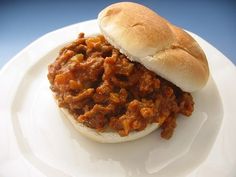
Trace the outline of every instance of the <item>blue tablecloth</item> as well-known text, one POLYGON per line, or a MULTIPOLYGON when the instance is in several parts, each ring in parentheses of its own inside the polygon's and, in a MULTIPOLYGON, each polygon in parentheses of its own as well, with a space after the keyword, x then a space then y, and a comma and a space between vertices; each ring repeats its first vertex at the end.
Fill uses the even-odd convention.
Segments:
MULTIPOLYGON (((8 0, 10 1, 0 1, 0 68, 22 49, 39 37, 49 32, 65 26, 87 20, 96 18, 100 10, 111 3, 118 2, 114 0, 110 1, 103 0, 95 1, 82 1, 78 0, 70 1, 63 1, 59 0, 55 1, 44 0, 40 1, 33 0, 29 1, 24 0, 14 1, 8 0)), ((144 1, 135 1, 145 5, 151 8, 173 23, 197 34, 206 40, 214 46, 230 59, 236 65, 236 47, 235 43, 236 39, 236 1, 224 0, 180 0, 176 1, 170 0, 146 0, 144 1)))

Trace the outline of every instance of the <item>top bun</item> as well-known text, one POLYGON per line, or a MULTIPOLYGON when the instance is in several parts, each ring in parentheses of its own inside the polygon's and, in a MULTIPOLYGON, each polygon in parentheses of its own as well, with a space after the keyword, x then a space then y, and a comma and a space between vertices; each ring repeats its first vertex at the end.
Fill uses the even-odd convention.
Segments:
POLYGON ((121 53, 125 54, 131 61, 135 61, 140 63, 150 70, 169 81, 173 83, 184 91, 191 92, 199 90, 206 84, 209 76, 209 70, 206 57, 203 51, 196 41, 188 34, 180 28, 173 25, 150 9, 139 4, 128 2, 121 2, 109 6, 102 10, 98 16, 98 21, 101 31, 105 37, 115 48, 119 49, 121 53))

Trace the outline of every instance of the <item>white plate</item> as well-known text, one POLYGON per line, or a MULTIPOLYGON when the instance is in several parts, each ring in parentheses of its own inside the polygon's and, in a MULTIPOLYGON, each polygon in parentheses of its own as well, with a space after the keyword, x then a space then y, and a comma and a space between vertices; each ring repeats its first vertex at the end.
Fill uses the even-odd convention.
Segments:
MULTIPOLYGON (((235 68, 222 54, 202 39, 192 33, 190 33, 200 44, 206 53, 209 61, 212 77, 205 88, 199 92, 193 94, 196 104, 193 116, 189 119, 179 118, 178 125, 174 137, 169 141, 162 140, 159 136, 159 131, 153 133, 145 138, 135 141, 127 143, 111 145, 103 144, 99 144, 86 139, 76 132, 67 120, 62 119, 63 115, 61 115, 52 99, 48 82, 46 78, 47 70, 47 65, 55 59, 59 48, 75 38, 81 31, 86 32, 86 35, 92 35, 99 32, 95 20, 93 20, 66 27, 48 34, 35 41, 16 56, 3 68, 0 74, 0 83, 4 85, 1 89, 0 96, 1 100, 0 105, 0 176, 23 176, 27 177, 44 176, 95 176, 139 176, 143 177, 148 176, 183 176, 188 174, 198 167, 207 157, 213 146, 223 118, 223 108, 221 100, 217 90, 216 83, 219 89, 223 100, 224 110, 225 125, 230 117, 225 117, 235 112, 230 101, 235 95, 235 85, 230 83, 235 83, 235 78, 229 77, 235 74, 235 68), (225 90, 226 86, 228 91, 225 90)), ((215 165, 211 162, 205 163, 192 175, 199 176, 209 173, 207 169, 209 165, 214 172, 215 165)), ((226 128, 228 133, 233 133, 226 139, 231 141, 227 144, 223 143, 227 148, 227 153, 233 151, 228 146, 236 143, 231 140, 234 130, 229 128, 236 124, 234 119, 226 128)), ((232 165, 235 165, 236 156, 230 158, 227 164, 227 173, 229 174, 232 170, 232 165)), ((226 152, 213 151, 217 148, 216 144, 211 152, 215 158, 215 152, 219 157, 216 162, 220 163, 222 156, 218 155, 226 152)), ((217 141, 225 133, 221 128, 221 133, 217 141)), ((224 168, 218 174, 224 175, 224 168)))

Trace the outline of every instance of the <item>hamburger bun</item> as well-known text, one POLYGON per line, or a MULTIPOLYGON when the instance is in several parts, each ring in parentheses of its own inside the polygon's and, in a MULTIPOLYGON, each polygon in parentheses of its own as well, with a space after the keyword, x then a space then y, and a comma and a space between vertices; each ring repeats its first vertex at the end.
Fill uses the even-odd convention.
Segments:
POLYGON ((120 3, 112 4, 100 12, 98 16, 98 24, 102 33, 108 42, 118 49, 132 61, 135 61, 140 63, 150 70, 156 73, 156 74, 173 83, 184 91, 193 92, 198 90, 205 86, 208 80, 209 74, 208 62, 203 51, 196 41, 187 33, 180 28, 175 26, 160 16, 150 9, 139 4, 128 2, 122 2, 120 3))
MULTIPOLYGON (((207 82, 209 75, 208 63, 204 52, 193 38, 180 28, 173 25, 150 9, 139 4, 128 2, 122 2, 120 3, 112 4, 100 12, 98 16, 98 24, 102 33, 108 42, 131 60, 140 63, 149 70, 154 72, 163 78, 171 82, 184 91, 191 92, 201 89, 207 82)), ((117 143, 129 141, 141 138, 151 133, 159 127, 159 123, 150 123, 144 130, 131 132, 126 136, 122 137, 115 131, 109 129, 99 132, 94 129, 90 128, 83 124, 78 122, 68 110, 64 108, 61 108, 62 111, 69 120, 79 132, 90 139, 103 143, 117 143)))
POLYGON ((130 132, 129 135, 122 137, 116 132, 111 130, 107 130, 103 132, 99 132, 94 129, 88 127, 82 124, 75 120, 75 118, 69 113, 67 109, 61 108, 61 110, 64 114, 66 119, 67 118, 70 121, 77 131, 79 132, 86 137, 97 142, 104 143, 117 143, 126 142, 134 140, 139 139, 149 134, 158 128, 158 124, 156 123, 149 124, 144 130, 140 131, 130 132))

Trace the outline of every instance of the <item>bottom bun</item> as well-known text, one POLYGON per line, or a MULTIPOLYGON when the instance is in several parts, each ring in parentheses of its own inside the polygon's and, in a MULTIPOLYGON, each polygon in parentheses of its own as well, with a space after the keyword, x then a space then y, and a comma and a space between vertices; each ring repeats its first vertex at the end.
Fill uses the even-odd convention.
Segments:
POLYGON ((64 114, 66 118, 68 118, 73 125, 76 129, 78 131, 83 135, 95 141, 102 143, 117 143, 130 141, 138 139, 143 137, 149 134, 155 130, 159 127, 158 123, 153 123, 148 125, 144 130, 140 131, 136 131, 130 132, 128 136, 121 137, 117 132, 113 131, 98 132, 94 129, 90 128, 86 126, 81 123, 77 122, 74 118, 66 109, 62 108, 61 109, 61 110, 64 114))

